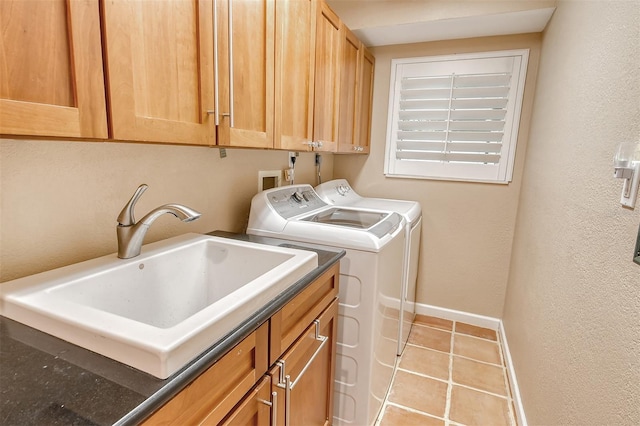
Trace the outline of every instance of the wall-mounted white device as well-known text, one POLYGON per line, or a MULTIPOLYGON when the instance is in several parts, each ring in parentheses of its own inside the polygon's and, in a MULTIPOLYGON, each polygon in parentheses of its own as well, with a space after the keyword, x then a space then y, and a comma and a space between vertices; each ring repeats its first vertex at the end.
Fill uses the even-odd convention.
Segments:
POLYGON ((624 142, 619 145, 616 153, 614 157, 614 177, 624 179, 624 183, 621 198, 621 204, 631 208, 635 207, 640 179, 640 142, 636 143, 632 142, 624 142))

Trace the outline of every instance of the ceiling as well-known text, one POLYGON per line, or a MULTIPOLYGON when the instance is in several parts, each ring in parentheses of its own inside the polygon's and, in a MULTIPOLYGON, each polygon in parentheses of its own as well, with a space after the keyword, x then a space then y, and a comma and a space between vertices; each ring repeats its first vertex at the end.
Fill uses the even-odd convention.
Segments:
POLYGON ((329 4, 351 30, 368 46, 376 46, 489 36, 537 32, 543 31, 555 9, 555 0, 356 0, 326 0, 329 4))

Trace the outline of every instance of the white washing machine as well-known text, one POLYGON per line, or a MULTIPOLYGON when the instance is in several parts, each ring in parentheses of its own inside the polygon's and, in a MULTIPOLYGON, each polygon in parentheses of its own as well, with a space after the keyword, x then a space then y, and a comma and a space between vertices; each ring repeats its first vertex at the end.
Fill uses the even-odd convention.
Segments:
POLYGON ((404 265, 400 305, 395 307, 400 314, 399 329, 399 335, 397 355, 401 355, 407 342, 415 316, 416 291, 422 219, 421 205, 417 202, 400 200, 362 197, 354 191, 346 179, 336 179, 318 185, 315 190, 322 200, 331 205, 340 206, 349 206, 353 208, 364 208, 377 209, 396 212, 406 219, 405 234, 404 265))
POLYGON ((391 315, 387 308, 388 300, 399 299, 403 272, 403 257, 405 242, 405 218, 395 212, 372 209, 331 206, 322 201, 310 185, 293 185, 260 192, 252 200, 247 233, 296 241, 316 243, 345 249, 346 253, 340 262, 339 310, 333 423, 344 425, 373 425, 390 386, 397 359, 398 317, 391 315))

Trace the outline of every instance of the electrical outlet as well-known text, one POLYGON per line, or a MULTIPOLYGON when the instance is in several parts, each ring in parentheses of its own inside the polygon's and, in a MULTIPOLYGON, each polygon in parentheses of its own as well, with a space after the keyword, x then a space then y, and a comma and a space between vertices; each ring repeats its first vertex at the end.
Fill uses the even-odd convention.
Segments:
POLYGON ((296 161, 299 154, 300 153, 290 151, 289 153, 288 151, 288 168, 290 169, 294 168, 295 164, 293 163, 296 161))

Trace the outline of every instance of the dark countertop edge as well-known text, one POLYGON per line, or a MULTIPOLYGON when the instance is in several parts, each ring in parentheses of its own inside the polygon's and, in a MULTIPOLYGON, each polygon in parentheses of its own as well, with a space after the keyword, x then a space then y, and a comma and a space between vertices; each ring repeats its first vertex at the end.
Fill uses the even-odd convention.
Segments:
POLYGON ((253 242, 268 245, 285 245, 289 247, 315 251, 319 250, 334 254, 321 263, 319 258, 317 268, 310 272, 255 313, 248 318, 231 332, 217 342, 175 376, 170 378, 167 384, 115 423, 116 426, 137 425, 166 403, 216 362, 230 350, 259 327, 312 282, 331 267, 345 255, 345 251, 331 247, 273 238, 231 233, 223 231, 215 231, 205 234, 207 235, 253 242))

